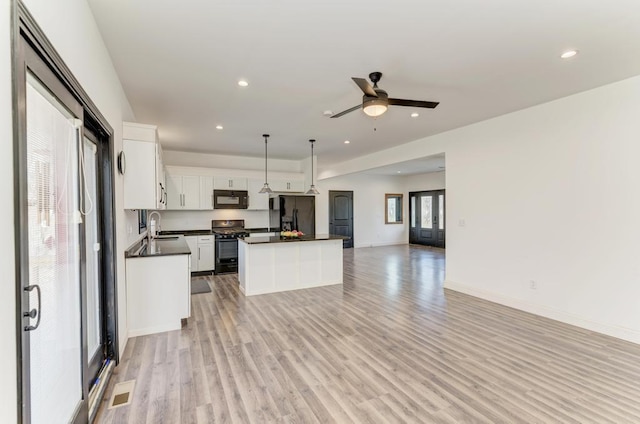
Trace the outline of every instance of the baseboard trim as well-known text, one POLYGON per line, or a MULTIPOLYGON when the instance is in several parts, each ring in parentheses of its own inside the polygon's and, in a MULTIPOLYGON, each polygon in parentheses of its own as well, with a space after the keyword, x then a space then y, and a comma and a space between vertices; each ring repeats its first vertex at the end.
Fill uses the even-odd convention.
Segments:
POLYGON ((163 332, 172 331, 181 329, 181 323, 179 319, 177 323, 165 324, 157 326, 138 329, 133 330, 129 330, 128 337, 130 338, 152 334, 163 332))
POLYGON ((444 288, 510 307, 567 324, 572 325, 595 332, 631 342, 636 344, 640 344, 640 332, 628 328, 592 321, 579 316, 555 309, 514 298, 491 292, 448 280, 444 280, 444 288))
POLYGON ((397 241, 395 242, 384 242, 372 243, 356 244, 355 243, 354 248, 362 248, 379 247, 386 246, 401 245, 405 245, 409 243, 405 241, 397 241))

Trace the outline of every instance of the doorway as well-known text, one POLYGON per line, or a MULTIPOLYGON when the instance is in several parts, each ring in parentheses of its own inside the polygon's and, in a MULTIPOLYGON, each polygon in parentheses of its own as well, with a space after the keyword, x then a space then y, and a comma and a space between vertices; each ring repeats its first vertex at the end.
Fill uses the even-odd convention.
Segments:
POLYGON ((343 248, 351 248, 354 246, 353 233, 353 191, 332 191, 329 191, 329 233, 333 235, 338 235, 350 237, 343 241, 343 248))
POLYGON ((409 241, 410 243, 442 248, 445 248, 446 231, 445 228, 445 190, 436 190, 432 191, 410 192, 409 197, 410 218, 409 241))
POLYGON ((97 388, 98 375, 107 379, 104 371, 110 360, 117 361, 115 270, 115 228, 113 202, 113 131, 65 66, 22 4, 18 1, 14 43, 15 170, 14 177, 16 198, 14 202, 16 243, 18 350, 17 364, 20 407, 18 411, 19 422, 30 424, 57 422, 87 423, 100 400, 97 388))

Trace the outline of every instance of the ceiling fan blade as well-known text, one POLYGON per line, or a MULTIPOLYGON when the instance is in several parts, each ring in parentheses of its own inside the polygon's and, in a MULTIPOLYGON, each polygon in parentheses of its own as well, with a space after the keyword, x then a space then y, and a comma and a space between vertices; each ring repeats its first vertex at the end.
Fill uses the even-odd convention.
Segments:
POLYGON ((361 108, 363 106, 360 104, 358 105, 353 107, 336 114, 332 115, 331 118, 337 118, 342 116, 346 114, 361 108))
POLYGON ((363 92, 365 94, 369 96, 376 97, 378 97, 378 95, 374 90, 372 86, 368 83, 366 79, 360 78, 352 77, 352 79, 358 86, 363 92))
POLYGON ((402 99, 388 98, 389 105, 408 106, 412 107, 429 108, 434 108, 438 106, 439 102, 424 101, 410 100, 402 99))

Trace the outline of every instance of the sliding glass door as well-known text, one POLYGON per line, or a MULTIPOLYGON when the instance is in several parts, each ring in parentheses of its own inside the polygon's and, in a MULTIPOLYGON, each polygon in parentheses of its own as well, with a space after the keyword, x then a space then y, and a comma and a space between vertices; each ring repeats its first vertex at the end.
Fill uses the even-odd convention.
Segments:
POLYGON ((23 328, 28 335, 29 393, 31 423, 71 422, 84 405, 83 394, 81 271, 81 224, 78 158, 80 121, 76 115, 53 95, 33 74, 28 73, 26 81, 27 191, 28 282, 23 288, 28 306, 23 328))
POLYGON ((95 385, 98 375, 105 376, 112 368, 103 366, 109 358, 117 362, 117 348, 115 274, 115 234, 113 202, 113 148, 108 126, 65 67, 19 3, 19 40, 15 45, 15 101, 17 131, 15 141, 15 201, 19 323, 17 330, 21 339, 18 355, 20 398, 19 422, 27 424, 54 423, 87 423, 100 400, 100 394, 105 385, 95 385))

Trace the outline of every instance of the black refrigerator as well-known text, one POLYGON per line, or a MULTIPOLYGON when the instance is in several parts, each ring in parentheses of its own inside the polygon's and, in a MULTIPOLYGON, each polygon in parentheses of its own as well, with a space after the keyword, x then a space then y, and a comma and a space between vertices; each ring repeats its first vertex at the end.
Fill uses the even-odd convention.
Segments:
POLYGON ((278 195, 270 198, 270 226, 273 231, 288 231, 295 230, 303 232, 306 236, 315 234, 315 196, 278 195))

